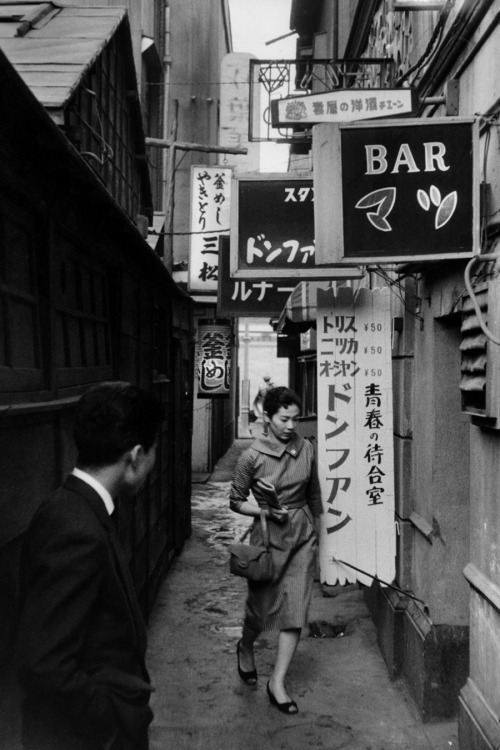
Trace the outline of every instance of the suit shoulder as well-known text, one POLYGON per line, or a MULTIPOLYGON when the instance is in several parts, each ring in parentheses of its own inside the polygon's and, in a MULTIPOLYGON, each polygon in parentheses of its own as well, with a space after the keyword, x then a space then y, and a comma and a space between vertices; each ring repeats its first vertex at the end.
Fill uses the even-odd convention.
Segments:
POLYGON ((99 535, 103 533, 104 529, 95 512, 80 494, 62 486, 42 501, 33 518, 30 525, 31 529, 41 529, 50 527, 53 531, 65 529, 72 529, 82 534, 99 535))

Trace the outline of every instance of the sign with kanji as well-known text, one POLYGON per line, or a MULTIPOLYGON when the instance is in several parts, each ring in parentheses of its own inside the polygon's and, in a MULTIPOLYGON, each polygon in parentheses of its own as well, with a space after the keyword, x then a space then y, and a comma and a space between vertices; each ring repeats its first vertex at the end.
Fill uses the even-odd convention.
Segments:
POLYGON ((325 512, 322 517, 320 552, 321 581, 330 585, 358 581, 370 587, 373 575, 390 584, 395 576, 395 532, 391 332, 390 294, 388 288, 371 290, 362 287, 355 293, 352 288, 340 287, 335 295, 334 290, 318 290, 317 313, 318 469, 325 512))
POLYGON ((322 238, 318 245, 317 264, 340 260, 351 263, 388 263, 472 257, 479 250, 479 193, 477 155, 478 143, 478 127, 475 119, 447 117, 348 125, 332 126, 332 139, 339 138, 338 147, 329 148, 330 159, 317 159, 317 172, 318 190, 329 181, 331 186, 328 204, 323 195, 317 209, 317 221, 321 223, 322 238))
POLYGON ((231 324, 220 321, 211 321, 199 320, 198 331, 196 346, 196 355, 198 379, 198 387, 197 394, 199 398, 228 397, 230 390, 231 344, 231 324))
POLYGON ((296 286, 297 280, 292 278, 274 279, 260 278, 262 279, 251 278, 231 279, 230 274, 229 249, 229 238, 223 236, 220 241, 219 268, 219 278, 217 304, 217 314, 221 317, 279 317, 290 295, 296 286))
POLYGON ((375 118, 388 117, 405 114, 411 114, 418 106, 418 97, 415 90, 400 88, 396 89, 360 89, 338 90, 316 94, 278 99, 271 101, 271 119, 273 127, 290 127, 291 125, 357 121, 375 118))
POLYGON ((314 191, 312 178, 280 173, 276 174, 267 173, 255 175, 234 175, 231 202, 231 225, 230 274, 232 278, 280 279, 285 278, 309 279, 330 278, 360 278, 364 273, 356 266, 324 269, 318 269, 315 260, 314 220, 314 191))
POLYGON ((218 258, 219 236, 229 233, 230 219, 231 169, 207 166, 196 166, 191 168, 191 190, 190 251, 188 269, 188 288, 190 292, 213 294, 217 290, 218 270, 218 258))

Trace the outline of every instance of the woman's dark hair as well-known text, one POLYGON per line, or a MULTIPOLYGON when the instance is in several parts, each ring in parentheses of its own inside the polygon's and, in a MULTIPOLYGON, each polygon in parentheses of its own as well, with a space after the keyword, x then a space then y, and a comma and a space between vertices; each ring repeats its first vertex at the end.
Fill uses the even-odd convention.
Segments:
POLYGON ((81 398, 77 406, 73 434, 78 453, 77 465, 81 467, 97 467, 113 464, 128 450, 140 444, 146 452, 152 447, 157 437, 160 425, 164 417, 163 407, 157 397, 129 383, 121 382, 103 382, 89 389, 81 398))
POLYGON ((296 405, 300 410, 302 407, 302 402, 296 393, 287 387, 279 386, 268 390, 265 395, 263 403, 263 409, 270 419, 282 407, 288 408, 291 405, 296 405))

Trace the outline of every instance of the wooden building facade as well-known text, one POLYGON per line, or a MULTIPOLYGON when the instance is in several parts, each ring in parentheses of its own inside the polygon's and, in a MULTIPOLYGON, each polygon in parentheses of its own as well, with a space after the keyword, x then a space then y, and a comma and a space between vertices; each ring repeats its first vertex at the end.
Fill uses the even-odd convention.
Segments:
POLYGON ((24 532, 39 502, 56 487, 75 460, 71 429, 73 409, 80 395, 92 384, 106 380, 126 380, 156 391, 166 408, 155 469, 133 506, 118 503, 120 536, 125 547, 144 614, 148 616, 163 575, 173 555, 181 549, 190 532, 193 331, 191 299, 175 283, 159 256, 148 244, 139 228, 142 217, 152 213, 139 102, 134 80, 126 16, 122 9, 114 9, 115 20, 108 37, 93 45, 95 54, 82 53, 81 69, 68 88, 68 70, 59 70, 70 96, 61 100, 57 117, 53 100, 52 116, 21 78, 42 76, 20 61, 14 43, 5 42, 6 54, 0 52, 0 298, 0 544, 0 664, 5 666, 11 656, 15 630, 18 558, 24 532))

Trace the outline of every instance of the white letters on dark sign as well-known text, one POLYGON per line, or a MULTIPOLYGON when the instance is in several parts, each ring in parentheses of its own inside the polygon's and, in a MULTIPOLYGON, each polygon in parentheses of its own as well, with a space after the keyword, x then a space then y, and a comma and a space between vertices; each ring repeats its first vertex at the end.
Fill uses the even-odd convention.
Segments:
MULTIPOLYGON (((422 171, 418 166, 415 158, 408 143, 402 143, 395 158, 392 170, 390 167, 387 148, 381 144, 365 145, 366 157, 366 175, 374 175, 383 174, 389 170, 392 174, 399 173, 400 170, 405 168, 408 173, 414 173, 422 171)), ((445 144, 441 142, 423 142, 424 152, 423 156, 424 160, 423 171, 427 172, 442 171, 448 171, 450 166, 446 164, 444 159, 446 152, 445 144)))

